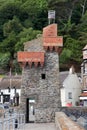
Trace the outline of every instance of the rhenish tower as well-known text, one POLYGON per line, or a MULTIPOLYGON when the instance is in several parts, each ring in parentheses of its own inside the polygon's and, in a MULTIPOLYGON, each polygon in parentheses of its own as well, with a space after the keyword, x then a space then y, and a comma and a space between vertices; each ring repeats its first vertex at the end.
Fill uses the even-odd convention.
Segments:
POLYGON ((43 35, 34 40, 26 42, 24 45, 24 52, 18 52, 18 61, 21 65, 23 68, 22 76, 21 95, 21 103, 20 108, 22 112, 26 114, 26 122, 53 122, 54 120, 55 112, 59 110, 61 106, 60 97, 59 75, 59 55, 61 51, 61 49, 63 45, 63 37, 61 36, 57 36, 57 24, 51 24, 44 28, 43 29, 43 35))

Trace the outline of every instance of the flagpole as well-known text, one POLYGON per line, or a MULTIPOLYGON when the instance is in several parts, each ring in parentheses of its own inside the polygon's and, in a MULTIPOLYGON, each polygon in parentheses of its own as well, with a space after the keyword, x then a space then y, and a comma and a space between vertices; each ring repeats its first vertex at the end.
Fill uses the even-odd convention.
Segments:
POLYGON ((11 74, 12 76, 11 71, 11 67, 10 70, 10 91, 11 89, 12 83, 11 78, 11 74))

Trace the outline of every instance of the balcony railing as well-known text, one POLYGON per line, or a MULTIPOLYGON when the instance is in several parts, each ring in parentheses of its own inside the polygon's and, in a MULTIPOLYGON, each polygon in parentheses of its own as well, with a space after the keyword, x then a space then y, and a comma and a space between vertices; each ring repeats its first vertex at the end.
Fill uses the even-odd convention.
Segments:
POLYGON ((15 115, 8 116, 5 118, 1 118, 0 121, 0 130, 24 130, 25 124, 25 115, 23 114, 13 114, 15 115))

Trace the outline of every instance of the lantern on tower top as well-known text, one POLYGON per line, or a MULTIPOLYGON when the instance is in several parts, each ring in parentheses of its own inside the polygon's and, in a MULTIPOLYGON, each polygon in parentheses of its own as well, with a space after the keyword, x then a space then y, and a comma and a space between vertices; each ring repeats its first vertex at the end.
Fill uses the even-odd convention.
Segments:
POLYGON ((49 24, 54 23, 55 23, 55 10, 49 10, 48 13, 48 18, 49 24))

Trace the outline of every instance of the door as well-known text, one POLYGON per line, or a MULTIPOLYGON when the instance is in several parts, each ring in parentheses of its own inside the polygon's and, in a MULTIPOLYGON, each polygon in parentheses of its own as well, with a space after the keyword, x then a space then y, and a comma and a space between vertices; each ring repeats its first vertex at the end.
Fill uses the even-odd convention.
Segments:
POLYGON ((11 101, 10 100, 10 95, 8 95, 4 94, 3 97, 3 103, 11 101))
POLYGON ((31 122, 29 123, 34 123, 35 119, 35 99, 33 98, 29 98, 28 97, 27 101, 26 105, 27 103, 26 116, 26 122, 28 123, 31 122))

